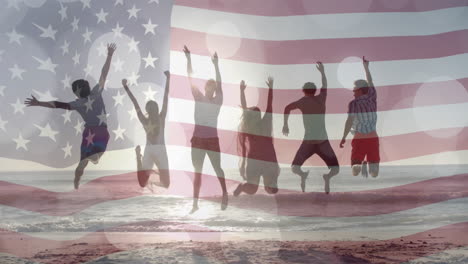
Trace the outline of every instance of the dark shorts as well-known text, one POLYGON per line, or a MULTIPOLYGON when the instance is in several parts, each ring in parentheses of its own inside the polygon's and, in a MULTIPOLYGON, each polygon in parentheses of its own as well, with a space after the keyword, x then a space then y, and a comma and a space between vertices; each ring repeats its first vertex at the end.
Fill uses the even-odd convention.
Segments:
POLYGON ((81 150, 81 160, 86 159, 96 154, 105 152, 110 137, 106 126, 95 126, 93 127, 85 127, 82 137, 81 150))
POLYGON ((192 148, 196 148, 209 151, 220 152, 220 148, 219 141, 218 137, 208 138, 192 137, 191 142, 191 144, 192 148))
POLYGON ((362 134, 356 133, 352 141, 352 148, 351 161, 352 165, 361 164, 366 158, 369 163, 380 163, 379 146, 379 140, 378 136, 376 132, 373 132, 368 134, 362 134))
POLYGON ((335 154, 328 140, 324 141, 320 143, 313 143, 309 141, 304 140, 299 148, 293 161, 293 165, 302 166, 306 160, 312 156, 312 155, 317 154, 326 164, 329 168, 333 166, 339 166, 339 163, 335 154))

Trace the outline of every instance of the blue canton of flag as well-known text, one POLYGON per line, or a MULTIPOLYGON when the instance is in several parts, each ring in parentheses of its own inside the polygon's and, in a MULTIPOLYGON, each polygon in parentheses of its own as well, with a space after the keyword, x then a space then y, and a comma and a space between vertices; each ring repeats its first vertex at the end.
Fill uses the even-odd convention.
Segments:
POLYGON ((136 113, 121 85, 121 79, 126 78, 141 104, 149 100, 161 102, 165 80, 163 72, 169 68, 169 51, 170 17, 173 1, 144 0, 127 0, 105 1, 89 0, 73 1, 69 0, 55 1, 22 1, 8 0, 5 4, 9 7, 0 11, 0 30, 3 34, 0 38, 0 133, 1 157, 33 161, 54 167, 67 167, 79 161, 81 139, 85 123, 77 111, 28 107, 24 106, 24 100, 32 95, 43 101, 53 101, 70 102, 76 99, 70 84, 77 79, 87 79, 92 87, 97 84, 107 53, 106 43, 117 43, 117 49, 113 58, 103 97, 107 112, 102 114, 102 120, 106 120, 110 136, 108 150, 127 148, 144 142, 144 133, 137 123, 136 113))

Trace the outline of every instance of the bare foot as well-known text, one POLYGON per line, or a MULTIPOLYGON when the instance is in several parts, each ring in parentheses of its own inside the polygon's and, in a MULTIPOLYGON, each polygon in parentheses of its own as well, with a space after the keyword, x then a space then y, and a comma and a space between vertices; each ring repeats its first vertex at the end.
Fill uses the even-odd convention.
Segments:
POLYGON ((235 190, 234 189, 233 195, 236 197, 240 195, 242 191, 242 188, 243 184, 239 184, 235 190))
POLYGON ((328 194, 329 194, 330 190, 330 182, 331 176, 328 174, 324 174, 323 177, 325 183, 324 185, 325 193, 328 194))
POLYGON ((74 187, 77 191, 79 188, 81 176, 77 176, 79 175, 75 176, 74 183, 74 187))
POLYGON ((228 196, 227 192, 225 193, 223 193, 221 208, 221 210, 226 210, 226 209, 228 205, 228 196))
POLYGON ((141 156, 141 149, 140 145, 137 145, 135 149, 136 154, 139 159, 141 156))
POLYGON ((191 209, 190 214, 192 214, 196 212, 197 210, 198 212, 199 207, 198 209, 198 205, 193 205, 192 210, 191 209))
POLYGON ((301 178, 301 186, 302 192, 305 192, 305 187, 307 178, 309 174, 309 171, 305 171, 307 172, 303 172, 299 175, 301 178))

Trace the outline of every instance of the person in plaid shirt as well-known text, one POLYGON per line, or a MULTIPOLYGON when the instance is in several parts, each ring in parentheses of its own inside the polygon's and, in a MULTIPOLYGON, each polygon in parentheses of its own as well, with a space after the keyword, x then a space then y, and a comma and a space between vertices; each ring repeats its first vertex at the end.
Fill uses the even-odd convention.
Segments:
POLYGON ((377 114, 377 97, 376 90, 373 83, 369 68, 369 61, 363 57, 363 64, 366 74, 367 80, 358 80, 354 82, 354 87, 353 92, 355 98, 349 104, 348 113, 348 117, 345 125, 343 137, 340 144, 341 149, 345 143, 347 135, 351 132, 354 136, 352 143, 352 147, 351 162, 353 175, 356 176, 362 171, 363 176, 367 177, 367 163, 369 163, 369 173, 374 177, 378 177, 380 159, 379 150, 379 139, 376 132, 377 114))

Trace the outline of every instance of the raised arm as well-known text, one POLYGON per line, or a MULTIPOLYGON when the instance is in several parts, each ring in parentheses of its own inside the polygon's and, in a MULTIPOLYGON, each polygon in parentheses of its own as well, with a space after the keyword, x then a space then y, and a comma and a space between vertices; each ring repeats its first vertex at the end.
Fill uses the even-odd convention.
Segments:
POLYGON ((266 83, 269 89, 268 94, 267 102, 267 106, 265 114, 270 113, 272 113, 272 109, 273 95, 273 87, 274 79, 271 77, 270 76, 266 82, 266 83))
POLYGON ((248 108, 247 107, 246 102, 246 98, 245 93, 246 85, 244 80, 242 80, 240 84, 240 95, 241 107, 244 109, 248 108))
POLYGON ((107 47, 108 52, 106 60, 101 71, 101 75, 99 81, 99 92, 103 90, 104 88, 107 77, 110 67, 113 54, 116 49, 116 44, 114 43, 110 44, 108 44, 107 47))
POLYGON ((289 132, 288 121, 290 112, 293 110, 298 108, 298 102, 296 101, 286 106, 284 112, 284 120, 283 129, 282 131, 285 136, 288 136, 289 132))
POLYGON ((197 87, 193 85, 192 74, 193 76, 193 70, 192 66, 191 55, 190 51, 187 46, 186 47, 185 45, 183 50, 185 54, 187 61, 187 74, 193 97, 196 99, 201 95, 201 93, 197 88, 197 87))
POLYGON ((327 81, 327 77, 326 77, 323 63, 319 61, 316 66, 317 70, 321 73, 322 83, 322 87, 320 91, 320 94, 326 96, 327 94, 327 89, 328 85, 327 81))
POLYGON ((132 92, 130 90, 127 84, 127 80, 123 78, 122 83, 122 84, 129 97, 133 104, 137 113, 137 115, 139 119, 142 124, 145 124, 146 120, 145 116, 144 116, 138 103, 132 92))
POLYGON ((164 95, 162 108, 160 114, 161 118, 164 119, 166 118, 168 105, 168 101, 170 82, 170 73, 169 71, 165 71, 164 73, 166 77, 165 95, 164 93, 164 95))
POLYGON ((220 99, 220 104, 223 100, 222 82, 219 68, 218 57, 217 53, 215 52, 212 58, 212 61, 214 65, 216 74, 216 85, 217 83, 216 90, 216 97, 219 101, 220 99))
POLYGON ((376 98, 376 91, 371 74, 369 68, 369 61, 365 59, 365 56, 363 56, 363 64, 366 75, 367 82, 369 87, 368 92, 368 96, 371 97, 376 98))
POLYGON ((69 104, 67 103, 56 101, 43 102, 38 100, 37 99, 35 96, 31 95, 31 98, 27 98, 24 103, 28 106, 38 106, 50 108, 58 108, 62 109, 71 110, 71 108, 69 104))

